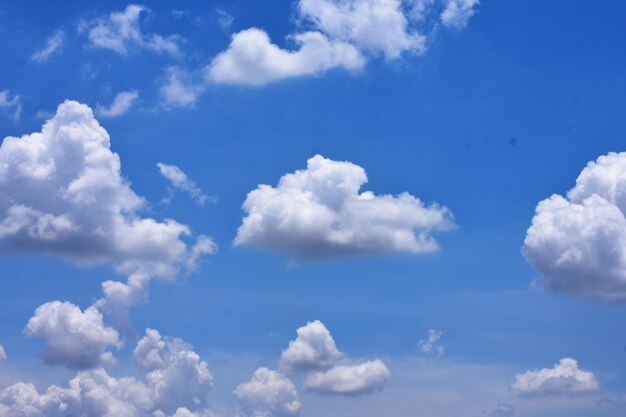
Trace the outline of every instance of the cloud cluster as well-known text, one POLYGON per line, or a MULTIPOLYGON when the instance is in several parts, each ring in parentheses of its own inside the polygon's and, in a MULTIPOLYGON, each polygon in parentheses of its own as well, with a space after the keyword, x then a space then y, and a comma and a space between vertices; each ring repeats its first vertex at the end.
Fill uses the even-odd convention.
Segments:
POLYGON ((107 118, 120 116, 127 113, 130 109, 139 96, 139 92, 135 90, 131 90, 118 93, 109 107, 99 105, 97 106, 96 113, 101 117, 107 117, 107 118))
POLYGON ((64 365, 74 369, 86 369, 113 363, 112 353, 106 349, 110 347, 120 348, 122 344, 117 331, 105 325, 101 314, 95 307, 90 307, 83 312, 79 307, 68 302, 55 301, 46 303, 36 309, 34 316, 29 320, 24 333, 30 336, 44 338, 46 343, 43 358, 46 363, 53 365, 64 365))
POLYGON ((254 374, 250 381, 237 386, 233 393, 243 407, 245 415, 251 417, 285 417, 298 416, 300 412, 301 404, 298 398, 298 393, 296 387, 290 380, 280 373, 266 368, 259 368, 254 374))
POLYGON ((476 12, 476 8, 479 4, 481 0, 445 0, 446 5, 440 16, 443 25, 457 29, 461 29, 467 26, 469 20, 476 12))
POLYGON ((88 39, 93 47, 109 49, 125 56, 131 47, 147 49, 155 52, 176 55, 180 54, 179 45, 179 39, 175 36, 171 36, 165 37, 161 35, 153 33, 143 33, 140 26, 140 17, 143 12, 146 12, 146 8, 142 6, 134 4, 129 4, 124 11, 110 13, 108 16, 100 17, 90 21, 83 21, 79 26, 79 30, 87 32, 88 39))
POLYGON ((441 344, 440 340, 443 332, 432 329, 428 329, 428 337, 419 341, 418 348, 420 352, 426 355, 431 355, 433 354, 440 357, 445 354, 445 347, 441 344))
POLYGON ((592 299, 625 302, 626 296, 626 153, 610 153, 588 163, 577 178, 575 187, 568 191, 566 197, 555 194, 539 203, 524 242, 523 255, 542 273, 545 289, 552 291, 592 299))
POLYGON ((67 387, 51 386, 43 393, 39 393, 34 385, 20 382, 0 391, 0 416, 52 417, 137 417, 164 416, 173 413, 178 417, 199 416, 207 416, 203 408, 206 404, 206 397, 211 387, 211 376, 206 363, 202 361, 189 345, 177 339, 164 339, 156 332, 148 330, 145 338, 140 341, 136 353, 136 358, 146 373, 144 382, 132 377, 113 377, 101 368, 80 372, 68 383, 67 387), (151 360, 145 361, 145 352, 151 356, 151 360))
POLYGON ((559 395, 576 396, 594 392, 599 390, 599 385, 593 373, 579 369, 577 360, 569 358, 564 358, 551 369, 544 369, 529 371, 525 373, 516 375, 515 380, 511 387, 514 392, 522 396, 544 396, 559 395))
MULTIPOLYGON (((197 205, 202 206, 206 204, 210 199, 179 167, 159 162, 157 166, 161 174, 170 184, 172 188, 183 192, 189 195, 197 205)), ((171 196, 163 200, 168 203, 171 200, 171 196)))
POLYGON ((354 395, 372 392, 380 389, 391 375, 387 367, 381 360, 365 361, 360 361, 350 358, 338 350, 330 333, 321 321, 313 321, 297 330, 298 337, 289 343, 288 347, 282 352, 280 364, 282 369, 289 373, 303 373, 307 374, 304 384, 305 390, 326 394, 354 395))
POLYGON ((317 155, 307 161, 307 169, 284 175, 277 186, 262 185, 249 193, 243 206, 246 216, 237 233, 235 244, 287 253, 298 259, 316 259, 343 256, 392 253, 423 253, 438 250, 438 244, 430 234, 434 231, 445 231, 454 227, 452 214, 446 207, 433 203, 428 205, 406 192, 397 196, 387 195, 378 196, 370 192, 358 192, 368 179, 363 168, 349 162, 338 162, 317 155))
POLYGON ((18 122, 21 116, 22 106, 21 99, 19 95, 12 94, 6 90, 0 90, 0 110, 9 112, 9 114, 14 121, 18 122))
POLYGON ((61 50, 65 42, 65 31, 59 29, 52 33, 47 39, 44 46, 40 49, 34 52, 31 58, 34 61, 43 63, 48 61, 53 55, 58 54, 61 50))

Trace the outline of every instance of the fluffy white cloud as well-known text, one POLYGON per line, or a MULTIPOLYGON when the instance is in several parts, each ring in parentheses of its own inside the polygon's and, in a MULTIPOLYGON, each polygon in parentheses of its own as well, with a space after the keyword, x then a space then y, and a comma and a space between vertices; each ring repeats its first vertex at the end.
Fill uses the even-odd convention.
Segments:
POLYGON ((4 361, 7 360, 7 356, 4 348, 1 344, 0 347, 0 361, 4 361))
POLYGON ((106 350, 110 347, 122 347, 117 331, 104 325, 101 313, 94 307, 90 307, 83 312, 79 307, 68 302, 53 301, 38 307, 26 326, 25 333, 30 336, 45 338, 45 349, 43 358, 46 363, 54 365, 64 365, 74 369, 85 369, 111 363, 113 359, 111 352, 106 350))
POLYGON ((262 185, 249 193, 243 207, 247 214, 239 228, 235 243, 269 250, 286 252, 297 258, 310 259, 369 254, 431 252, 438 249, 438 244, 430 234, 434 231, 445 231, 454 227, 452 214, 446 207, 433 203, 428 205, 406 192, 398 196, 386 195, 377 196, 370 192, 358 192, 368 179, 363 168, 349 162, 337 162, 318 155, 307 161, 307 169, 284 175, 277 186, 262 185))
MULTIPOLYGON (((159 162, 157 166, 162 176, 167 179, 173 188, 186 193, 195 201, 197 205, 202 206, 206 204, 209 200, 209 198, 179 167, 159 162)), ((170 197, 164 201, 169 202, 170 197)))
POLYGON ((330 38, 352 43, 359 49, 374 52, 381 52, 388 58, 397 58, 405 51, 424 52, 426 37, 409 28, 409 22, 404 13, 402 2, 398 0, 299 0, 297 8, 302 17, 311 21, 323 32, 327 34, 330 38))
POLYGON ((206 362, 202 361, 198 354, 194 352, 192 346, 179 339, 171 338, 162 338, 158 331, 147 328, 145 337, 139 341, 134 351, 135 360, 140 367, 148 372, 146 378, 147 383, 158 395, 155 399, 155 407, 165 412, 173 412, 180 407, 186 407, 196 409, 206 406, 208 393, 212 386, 212 377, 206 362))
POLYGON ((332 41, 319 32, 307 32, 291 36, 300 48, 294 51, 283 49, 272 43, 267 33, 260 29, 252 28, 234 34, 229 49, 217 55, 207 69, 207 78, 214 83, 250 85, 261 85, 288 78, 305 76, 317 74, 333 68, 344 68, 351 71, 359 70, 364 64, 364 60, 360 53, 352 46, 343 42, 332 41))
POLYGON ((146 372, 145 382, 131 377, 114 378, 101 368, 80 372, 68 383, 67 387, 51 386, 43 393, 39 393, 34 385, 20 382, 0 391, 0 416, 39 417, 162 417, 172 413, 176 417, 208 417, 212 414, 202 408, 206 401, 206 396, 211 386, 211 377, 206 363, 202 362, 190 346, 177 339, 162 339, 158 332, 148 330, 146 337, 140 343, 141 347, 136 355, 142 357, 144 351, 154 351, 153 355, 160 360, 151 362, 139 361, 146 372))
POLYGON ((20 95, 11 94, 8 90, 0 90, 0 110, 5 109, 10 112, 13 111, 10 114, 14 121, 19 121, 21 114, 22 107, 20 95))
POLYGON ((626 153, 611 153, 591 162, 583 170, 576 181, 576 185, 567 193, 567 197, 555 194, 539 203, 524 242, 524 255, 543 275, 545 288, 551 291, 570 294, 587 298, 622 302, 626 300, 626 153))
POLYGON ((424 354, 428 355, 435 354, 438 356, 443 356, 445 353, 445 347, 441 344, 440 340, 443 332, 432 329, 428 329, 428 337, 419 341, 418 345, 418 349, 424 354))
POLYGON ((551 369, 545 369, 529 371, 525 373, 516 375, 515 380, 511 387, 516 394, 524 396, 539 396, 560 395, 575 396, 597 391, 599 390, 599 385, 593 373, 579 369, 577 360, 569 358, 564 358, 551 369))
POLYGON ((65 31, 61 30, 58 30, 48 37, 44 46, 40 49, 34 52, 31 59, 37 62, 47 62, 53 55, 58 53, 62 48, 64 44, 65 40, 65 31))
POLYGON ((308 376, 305 381, 304 385, 307 390, 327 394, 335 394, 350 395, 361 394, 371 392, 381 388, 384 383, 388 380, 391 374, 385 364, 379 360, 374 360, 355 364, 337 365, 325 371, 316 372, 308 376))
POLYGON ((52 254, 77 264, 108 262, 116 264, 120 272, 127 274, 141 272, 154 276, 170 278, 190 260, 191 248, 182 239, 192 234, 187 226, 170 219, 160 222, 151 218, 143 218, 138 214, 144 205, 144 200, 135 194, 121 174, 119 155, 111 151, 109 136, 94 117, 91 108, 73 101, 67 101, 60 105, 55 116, 44 124, 42 131, 20 137, 6 137, 0 148, 0 187, 4 190, 0 197, 0 253, 29 253, 52 254))
POLYGON ((301 404, 298 398, 298 393, 294 384, 287 378, 278 372, 270 370, 266 368, 259 368, 254 374, 251 381, 240 384, 233 392, 236 397, 242 405, 247 416, 252 417, 283 417, 298 416, 300 413, 301 404))
POLYGON ((280 366, 287 372, 293 373, 297 372, 307 374, 304 385, 305 389, 325 394, 353 395, 371 392, 381 388, 391 375, 385 364, 381 360, 365 361, 355 361, 338 350, 334 340, 327 328, 319 321, 314 321, 296 330, 299 337, 289 343, 289 347, 282 352, 280 366))
POLYGON ((446 4, 445 8, 440 16, 442 23, 446 26, 458 29, 461 29, 467 26, 469 19, 477 12, 476 8, 479 4, 481 0, 444 0, 446 4))
POLYGON ((114 12, 105 17, 101 17, 91 21, 81 23, 79 27, 81 31, 87 31, 88 37, 92 46, 102 48, 109 49, 123 55, 127 54, 130 47, 135 47, 148 49, 160 53, 167 53, 173 55, 179 54, 178 38, 174 36, 165 37, 158 34, 150 33, 142 33, 140 25, 140 15, 147 9, 141 5, 129 4, 124 11, 114 12))
POLYGON ((297 338, 289 343, 288 348, 282 351, 281 358, 281 367, 287 371, 303 371, 330 367, 343 355, 337 348, 334 340, 329 331, 321 321, 317 320, 297 329, 297 338))
POLYGON ((133 104, 139 96, 138 91, 132 90, 118 93, 109 107, 98 105, 96 111, 99 116, 104 117, 116 117, 125 114, 129 111, 133 104))
POLYGON ((199 94, 203 91, 205 87, 202 83, 195 83, 190 74, 179 67, 174 66, 166 68, 166 77, 165 81, 160 88, 160 93, 162 97, 164 107, 168 108, 181 107, 190 107, 196 104, 199 94))

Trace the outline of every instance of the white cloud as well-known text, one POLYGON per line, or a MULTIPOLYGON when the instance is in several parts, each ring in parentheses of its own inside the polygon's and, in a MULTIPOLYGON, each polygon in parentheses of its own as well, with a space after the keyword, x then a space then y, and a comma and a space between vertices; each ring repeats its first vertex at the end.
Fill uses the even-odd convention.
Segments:
POLYGON ((0 110, 5 109, 9 110, 12 109, 12 114, 10 114, 12 118, 15 122, 19 121, 21 115, 22 107, 21 99, 19 95, 12 94, 12 98, 10 92, 6 90, 0 90, 0 110))
POLYGON ((4 348, 1 344, 0 347, 0 361, 4 361, 7 360, 7 356, 4 348))
POLYGON ((355 364, 337 365, 325 371, 313 373, 306 378, 304 385, 307 390, 327 394, 334 394, 351 395, 368 393, 380 389, 385 382, 390 378, 391 374, 385 364, 379 360, 374 360, 355 364))
POLYGON ((381 52, 388 58, 397 58, 405 51, 424 52, 426 37, 409 28, 409 22, 404 13, 402 2, 398 0, 300 0, 297 7, 301 16, 313 22, 317 28, 328 35, 331 39, 349 42, 355 45, 358 49, 374 52, 381 52))
POLYGON ((229 49, 217 55, 207 69, 207 76, 210 81, 223 84, 262 85, 288 78, 315 75, 333 68, 342 68, 352 71, 359 70, 364 64, 364 60, 360 53, 352 46, 346 43, 332 41, 319 32, 307 32, 291 36, 300 49, 294 51, 283 49, 272 43, 267 33, 260 29, 252 28, 234 34, 229 49))
POLYGON ((337 348, 334 340, 329 331, 321 321, 317 320, 309 323, 305 326, 297 329, 297 338, 289 343, 288 348, 282 351, 281 358, 281 368, 287 371, 303 371, 330 367, 343 355, 337 348))
POLYGON ((28 322, 25 331, 29 336, 40 337, 44 338, 46 343, 43 358, 46 363, 54 365, 64 365, 74 369, 86 369, 111 363, 113 359, 111 352, 106 349, 110 347, 122 347, 117 331, 104 325, 101 313, 95 307, 90 307, 83 312, 78 306, 65 302, 54 301, 44 304, 36 309, 34 316, 28 322))
POLYGON ((570 358, 564 358, 551 369, 544 369, 531 371, 521 374, 516 375, 515 380, 511 387, 516 394, 524 396, 541 396, 562 395, 573 396, 585 394, 599 390, 599 385, 595 377, 592 372, 582 370, 578 368, 578 362, 570 358))
POLYGON ((160 53, 166 53, 172 55, 177 55, 180 53, 177 36, 170 36, 166 37, 153 33, 142 33, 140 25, 140 15, 147 10, 141 5, 129 4, 124 11, 111 13, 105 17, 101 17, 91 21, 86 22, 82 22, 79 28, 82 31, 86 30, 92 46, 100 48, 110 49, 125 56, 128 52, 130 47, 145 48, 160 53))
POLYGON ((442 22, 445 26, 457 29, 461 29, 467 26, 469 19, 477 12, 476 7, 480 4, 480 0, 445 0, 446 4, 445 8, 440 16, 442 22))
POLYGON ((57 30, 47 39, 45 45, 40 49, 34 52, 31 59, 37 62, 46 62, 55 54, 59 53, 63 46, 65 41, 65 31, 61 30, 57 30))
POLYGON ((540 202, 524 242, 524 255, 543 275, 544 287, 551 291, 589 298, 610 301, 626 302, 626 173, 626 153, 609 153, 588 164, 577 178, 575 187, 568 192, 566 197, 556 194, 540 202))
POLYGON ((429 355, 434 354, 440 357, 445 354, 445 347, 441 344, 440 340, 443 332, 432 329, 428 329, 428 338, 420 340, 418 344, 418 349, 424 354, 429 355))
POLYGON ((189 107, 194 106, 200 93, 204 90, 205 86, 200 83, 194 83, 190 74, 178 67, 173 66, 166 69, 166 79, 160 88, 160 93, 163 99, 165 108, 182 107, 189 107))
POLYGON ((209 200, 209 198, 179 167, 159 162, 157 166, 162 176, 166 178, 174 189, 179 190, 187 194, 194 200, 197 205, 202 206, 206 204, 209 200))
POLYGON ((250 382, 239 384, 233 393, 242 405, 247 416, 252 417, 285 417, 298 416, 300 413, 301 404, 298 398, 298 393, 294 384, 287 378, 278 372, 270 370, 266 368, 259 368, 254 374, 250 382))
POLYGON ((194 352, 192 346, 179 339, 171 338, 164 338, 155 330, 147 329, 145 337, 139 341, 134 351, 135 360, 140 367, 148 372, 146 378, 147 383, 158 396, 155 400, 155 407, 165 412, 173 412, 180 407, 185 407, 197 409, 207 406, 207 395, 212 386, 212 377, 206 362, 202 361, 198 354, 194 352))
POLYGON ((217 18, 217 23, 221 30, 225 32, 229 31, 234 21, 234 17, 229 13, 223 9, 217 7, 215 11, 217 18))
POLYGON ((125 114, 129 111, 133 104, 139 96, 139 92, 135 90, 131 90, 118 93, 109 107, 98 105, 96 111, 99 116, 104 117, 116 117, 125 114))
POLYGON ((439 245, 430 234, 434 231, 445 231, 454 227, 452 213, 445 207, 434 203, 427 205, 417 198, 407 193, 397 196, 387 195, 376 196, 371 192, 358 192, 368 179, 363 168, 349 162, 337 162, 318 155, 307 161, 307 169, 284 175, 277 186, 262 185, 249 193, 243 207, 247 214, 239 228, 235 244, 288 253, 296 258, 313 259, 357 255, 393 253, 420 253, 437 251, 439 245))
POLYGON ((149 344, 153 341, 155 353, 160 359, 158 364, 153 363, 143 368, 146 373, 144 382, 132 377, 113 377, 101 368, 79 372, 65 387, 51 386, 44 392, 40 394, 34 385, 20 382, 0 391, 0 416, 48 417, 139 417, 164 416, 174 412, 176 417, 208 417, 213 415, 203 408, 206 403, 206 396, 211 386, 211 377, 207 366, 187 344, 177 339, 162 339, 159 334, 149 330, 147 334, 153 339, 149 342, 141 341, 149 344))

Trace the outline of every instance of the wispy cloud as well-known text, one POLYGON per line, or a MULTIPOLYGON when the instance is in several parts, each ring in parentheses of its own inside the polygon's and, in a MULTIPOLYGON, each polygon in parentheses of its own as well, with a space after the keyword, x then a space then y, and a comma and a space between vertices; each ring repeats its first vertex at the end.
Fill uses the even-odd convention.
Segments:
POLYGON ((65 31, 60 29, 51 34, 47 39, 44 46, 33 53, 31 57, 32 60, 38 62, 47 62, 54 55, 59 53, 63 47, 65 40, 65 31))

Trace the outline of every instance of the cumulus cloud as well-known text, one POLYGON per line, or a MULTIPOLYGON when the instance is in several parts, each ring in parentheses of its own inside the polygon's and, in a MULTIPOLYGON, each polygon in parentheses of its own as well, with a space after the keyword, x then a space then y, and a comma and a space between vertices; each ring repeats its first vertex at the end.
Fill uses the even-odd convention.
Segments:
POLYGON ((99 105, 97 107, 96 113, 101 117, 116 117, 125 114, 129 111, 136 100, 139 96, 139 92, 135 90, 119 92, 115 97, 111 105, 107 107, 99 105))
POLYGON ((428 337, 419 341, 418 346, 419 351, 426 355, 434 354, 440 357, 445 354, 445 347, 441 344, 440 340, 443 332, 432 329, 428 329, 428 337))
POLYGON ((12 94, 6 90, 0 90, 0 110, 8 112, 8 113, 15 122, 19 121, 21 116, 22 106, 21 99, 19 95, 12 94))
POLYGON ((316 372, 308 376, 305 381, 304 385, 307 390, 327 394, 332 394, 353 395, 366 393, 381 389, 382 385, 387 382, 391 374, 385 364, 380 360, 375 360, 355 364, 337 365, 325 371, 316 372))
POLYGON ((129 4, 124 11, 113 12, 106 16, 89 21, 82 22, 79 28, 82 31, 86 31, 90 42, 93 47, 109 49, 125 56, 131 47, 142 48, 154 51, 160 53, 166 53, 172 55, 177 55, 180 53, 178 36, 169 36, 165 37, 161 35, 153 33, 143 33, 140 26, 140 17, 143 12, 146 12, 146 8, 139 5, 129 4))
POLYGON ((144 362, 142 368, 146 373, 144 381, 131 377, 113 377, 101 368, 80 372, 70 380, 66 387, 52 386, 40 394, 34 385, 20 382, 0 391, 0 416, 52 417, 143 417, 172 415, 176 417, 208 417, 212 415, 202 407, 206 404, 206 396, 211 386, 211 378, 207 366, 189 346, 180 340, 163 338, 159 334, 149 330, 145 335, 150 341, 142 340, 143 346, 148 345, 154 356, 159 358, 159 362, 144 362))
POLYGON ((148 372, 146 376, 147 384, 159 395, 155 400, 155 406, 165 412, 173 412, 180 407, 198 409, 206 406, 208 393, 212 386, 212 377, 207 363, 201 360, 198 354, 194 352, 192 346, 177 338, 163 338, 157 330, 147 329, 145 337, 139 341, 134 351, 134 359, 140 367, 148 372))
POLYGON ((165 108, 188 107, 194 106, 200 93, 204 90, 205 86, 201 83, 194 82, 191 75, 179 67, 173 66, 166 69, 166 78, 160 88, 160 93, 162 97, 165 108))
POLYGON ((577 360, 569 358, 564 358, 551 369, 545 369, 529 371, 525 373, 516 375, 515 380, 511 387, 514 392, 522 396, 547 396, 560 395, 575 396, 594 392, 599 390, 599 385, 593 373, 579 369, 577 360))
POLYGON ((304 384, 305 390, 326 394, 354 395, 367 393, 380 389, 391 375, 385 364, 381 360, 365 361, 358 361, 351 358, 339 351, 331 334, 321 321, 313 321, 297 330, 298 337, 289 343, 288 348, 282 351, 280 364, 281 368, 290 373, 303 373, 307 374, 304 384))
POLYGON ((65 40, 65 31, 61 30, 56 30, 47 39, 44 46, 33 53, 31 57, 32 60, 38 62, 47 62, 53 55, 58 54, 61 50, 64 44, 65 40))
POLYGON ((524 242, 523 253, 530 263, 542 273, 544 286, 547 290, 591 299, 626 302, 626 173, 626 153, 609 153, 588 164, 577 178, 575 187, 568 191, 566 197, 555 194, 539 203, 524 242))
POLYGON ((235 240, 235 244, 288 253, 295 258, 306 259, 317 259, 343 256, 392 253, 420 253, 437 251, 439 245, 431 235, 432 231, 445 231, 455 227, 452 215, 448 209, 435 203, 427 204, 406 192, 397 196, 387 195, 376 195, 369 191, 359 192, 367 177, 364 169, 349 162, 338 162, 317 155, 307 161, 307 169, 284 175, 277 186, 262 185, 249 193, 243 206, 246 213, 235 240))
POLYGON ((317 320, 297 329, 297 338, 289 343, 288 348, 282 351, 281 358, 281 368, 290 371, 303 371, 322 368, 326 368, 332 365, 342 356, 341 352, 337 349, 335 342, 329 331, 321 321, 317 320))
POLYGON ((106 349, 110 347, 120 348, 122 344, 119 338, 117 331, 104 325, 102 314, 94 307, 90 307, 83 312, 79 307, 68 302, 53 301, 44 304, 36 309, 34 316, 29 320, 24 333, 30 336, 45 338, 45 350, 43 356, 45 362, 52 365, 64 365, 74 369, 86 369, 111 363, 113 359, 112 353, 106 349))
POLYGON ((425 37, 409 27, 409 22, 404 12, 402 2, 397 0, 300 0, 297 6, 301 17, 312 21, 315 26, 332 38, 352 43, 360 50, 383 53, 387 58, 398 58, 404 51, 425 52, 425 37))
MULTIPOLYGON (((162 176, 167 179, 173 189, 181 191, 189 195, 197 205, 202 206, 206 204, 209 200, 209 198, 180 168, 174 165, 166 164, 159 162, 157 166, 162 176)), ((169 202, 171 196, 164 201, 169 202)))
POLYGON ((476 9, 480 2, 480 0, 445 0, 446 6, 440 16, 443 25, 457 29, 461 29, 467 26, 469 19, 476 13, 476 9))
POLYGON ((4 361, 7 360, 7 356, 4 348, 1 344, 0 347, 0 361, 4 361))
POLYGON ((352 71, 360 69, 364 64, 364 60, 360 53, 352 46, 346 43, 332 41, 319 32, 307 32, 291 36, 300 49, 294 51, 283 49, 272 43, 267 33, 260 29, 252 28, 236 33, 232 38, 231 44, 227 50, 217 55, 207 69, 207 78, 214 83, 250 85, 262 85, 283 79, 317 74, 333 68, 342 68, 352 71))
POLYGON ((246 416, 253 417, 285 417, 298 416, 300 413, 301 404, 298 398, 298 393, 294 384, 287 378, 278 372, 270 370, 266 368, 259 368, 254 374, 250 381, 237 386, 233 393, 243 407, 246 416))

